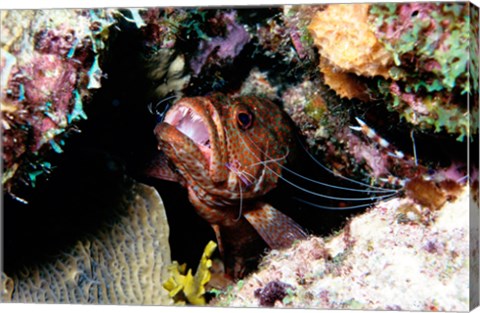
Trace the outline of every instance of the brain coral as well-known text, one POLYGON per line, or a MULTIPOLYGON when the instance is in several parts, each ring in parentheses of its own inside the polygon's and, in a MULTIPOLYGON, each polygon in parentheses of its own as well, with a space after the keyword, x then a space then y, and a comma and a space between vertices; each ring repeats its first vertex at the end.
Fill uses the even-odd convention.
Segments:
POLYGON ((312 35, 315 44, 319 49, 321 55, 327 59, 334 66, 344 71, 366 76, 375 76, 379 75, 385 78, 389 77, 388 71, 393 59, 391 55, 376 38, 368 23, 369 13, 369 4, 338 4, 330 5, 324 10, 316 13, 308 28, 312 35))
POLYGON ((162 284, 167 275, 167 268, 170 264, 170 250, 168 240, 169 229, 162 201, 155 189, 141 184, 133 184, 131 195, 126 197, 116 222, 105 228, 97 234, 77 243, 71 251, 60 256, 56 262, 27 268, 9 279, 2 272, 2 283, 0 294, 4 301, 35 303, 65 303, 136 304, 171 304, 172 302, 162 284))

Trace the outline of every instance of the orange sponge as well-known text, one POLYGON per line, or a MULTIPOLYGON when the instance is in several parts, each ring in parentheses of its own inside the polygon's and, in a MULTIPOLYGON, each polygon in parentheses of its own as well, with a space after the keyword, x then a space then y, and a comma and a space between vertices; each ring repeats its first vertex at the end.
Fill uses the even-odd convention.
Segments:
POLYGON ((324 10, 316 13, 311 22, 308 28, 312 35, 315 44, 319 49, 320 54, 327 59, 334 66, 346 72, 351 72, 358 75, 369 76, 374 76, 379 75, 389 79, 388 71, 394 60, 391 55, 376 38, 368 23, 369 9, 369 4, 334 4, 329 6, 324 10))

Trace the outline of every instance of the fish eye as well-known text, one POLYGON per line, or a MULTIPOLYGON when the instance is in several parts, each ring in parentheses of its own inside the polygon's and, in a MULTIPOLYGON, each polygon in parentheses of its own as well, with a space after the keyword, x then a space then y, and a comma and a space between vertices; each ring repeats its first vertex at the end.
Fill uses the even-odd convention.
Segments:
POLYGON ((237 112, 236 118, 238 126, 243 130, 245 130, 251 127, 253 123, 253 116, 249 111, 245 110, 240 110, 242 111, 237 112))

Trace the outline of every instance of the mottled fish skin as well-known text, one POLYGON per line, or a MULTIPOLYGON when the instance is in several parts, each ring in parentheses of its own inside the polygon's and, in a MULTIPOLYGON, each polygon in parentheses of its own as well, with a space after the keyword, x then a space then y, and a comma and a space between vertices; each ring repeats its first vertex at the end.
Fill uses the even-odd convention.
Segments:
MULTIPOLYGON (((178 181, 188 189, 189 199, 198 214, 211 224, 216 234, 220 249, 224 257, 227 273, 234 278, 241 278, 246 273, 248 261, 256 259, 265 247, 264 242, 271 248, 282 248, 291 245, 294 240, 304 238, 305 234, 301 227, 289 217, 262 201, 262 197, 276 186, 281 174, 281 167, 293 158, 296 150, 291 122, 281 109, 269 100, 252 96, 230 97, 220 94, 202 97, 184 98, 175 103, 167 113, 163 122, 157 125, 154 132, 158 141, 159 147, 175 168, 175 172, 159 178, 172 180, 172 177, 179 176, 178 181)), ((167 169, 163 168, 161 172, 165 173, 167 169)))

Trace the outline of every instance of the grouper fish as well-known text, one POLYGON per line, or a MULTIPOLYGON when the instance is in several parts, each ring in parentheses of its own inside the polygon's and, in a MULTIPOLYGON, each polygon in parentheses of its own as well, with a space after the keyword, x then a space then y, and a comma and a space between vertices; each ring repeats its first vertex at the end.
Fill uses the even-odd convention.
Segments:
POLYGON ((250 270, 249 266, 265 249, 265 244, 272 249, 288 247, 296 240, 305 238, 306 234, 300 225, 291 218, 264 201, 264 196, 276 186, 282 174, 282 167, 295 158, 296 146, 292 123, 284 112, 275 104, 267 99, 251 96, 232 97, 216 93, 208 96, 183 98, 176 102, 167 112, 163 120, 155 126, 154 133, 158 141, 158 147, 164 155, 164 161, 158 163, 154 176, 166 180, 178 182, 188 190, 189 200, 198 214, 212 226, 216 236, 220 252, 223 257, 227 275, 233 278, 241 278, 250 270))

